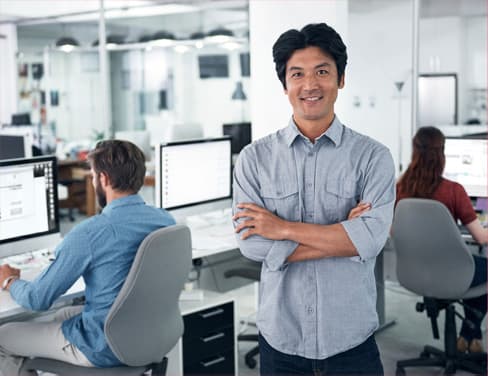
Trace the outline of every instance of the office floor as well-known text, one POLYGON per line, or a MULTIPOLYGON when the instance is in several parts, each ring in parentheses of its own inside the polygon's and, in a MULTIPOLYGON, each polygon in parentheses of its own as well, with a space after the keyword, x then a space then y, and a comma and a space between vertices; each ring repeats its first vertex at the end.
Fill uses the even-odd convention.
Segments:
MULTIPOLYGON (((419 313, 415 311, 415 304, 422 299, 404 289, 395 282, 387 282, 385 287, 386 311, 387 320, 395 319, 395 324, 379 332, 376 336, 386 376, 395 376, 396 362, 399 360, 417 357, 426 343, 443 349, 442 334, 440 340, 435 340, 432 335, 430 322, 425 313, 419 313)), ((259 374, 258 367, 254 370, 249 369, 243 361, 245 353, 253 347, 255 343, 245 342, 239 342, 239 376, 253 376, 259 374)), ((239 301, 238 308, 243 317, 252 314, 254 299, 252 287, 245 287, 240 290, 243 296, 239 301)), ((418 376, 443 375, 443 369, 434 368, 414 368, 406 369, 407 376, 418 376)), ((486 320, 483 325, 483 332, 485 347, 486 349, 486 320)), ((441 332, 443 329, 443 313, 438 323, 441 332)), ((456 375, 473 375, 463 371, 458 371, 456 375)), ((254 333, 256 329, 249 327, 246 333, 254 333)), ((462 313, 462 309, 458 310, 462 313)))
MULTIPOLYGON (((443 312, 438 322, 441 333, 441 340, 433 339, 430 323, 425 313, 419 313, 415 311, 415 304, 422 299, 404 289, 393 281, 385 281, 386 317, 388 321, 394 318, 395 324, 378 333, 376 337, 383 363, 386 376, 395 376, 396 361, 416 357, 420 354, 423 345, 428 344, 441 348, 443 347, 442 337, 443 319, 443 312)), ((244 318, 253 321, 255 313, 255 288, 252 284, 229 293, 238 296, 236 313, 238 318, 244 318)), ((239 360, 239 376, 254 376, 259 374, 259 364, 253 371, 244 364, 244 354, 254 346, 254 342, 240 342, 238 354, 239 360)), ((406 370, 408 376, 418 376, 443 375, 443 371, 439 368, 411 368, 406 370)), ((81 215, 75 215, 75 222, 70 222, 66 217, 61 220, 61 234, 65 234, 76 224, 86 218, 81 215)), ((385 259, 385 275, 390 276, 393 272, 389 269, 392 264, 385 259)), ((483 332, 485 347, 486 349, 486 318, 483 324, 483 332)), ((251 326, 246 326, 246 333, 252 333, 257 331, 251 326)), ((472 375, 466 372, 458 371, 456 375, 472 375)), ((457 308, 461 313, 463 309, 457 308)), ((459 321, 456 326, 459 328, 459 321)))

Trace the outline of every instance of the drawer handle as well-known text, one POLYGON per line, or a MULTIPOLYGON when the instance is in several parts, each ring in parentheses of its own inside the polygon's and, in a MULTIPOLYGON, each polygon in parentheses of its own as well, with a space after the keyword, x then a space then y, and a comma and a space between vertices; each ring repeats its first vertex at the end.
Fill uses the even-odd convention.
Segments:
POLYGON ((209 367, 211 366, 222 362, 225 361, 226 358, 222 356, 219 356, 219 357, 213 360, 211 360, 207 362, 201 362, 201 365, 204 367, 209 367))
POLYGON ((200 313, 199 315, 204 319, 217 315, 224 313, 224 310, 222 308, 218 308, 218 309, 205 313, 200 313))
POLYGON ((209 342, 225 337, 225 334, 222 332, 203 338, 199 338, 205 343, 209 342))

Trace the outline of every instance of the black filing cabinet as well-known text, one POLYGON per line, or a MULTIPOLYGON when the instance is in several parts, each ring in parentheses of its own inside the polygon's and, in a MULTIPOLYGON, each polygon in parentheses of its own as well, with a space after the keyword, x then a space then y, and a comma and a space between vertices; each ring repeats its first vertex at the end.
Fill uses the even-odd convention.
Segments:
POLYGON ((236 375, 235 364, 234 319, 234 308, 233 301, 190 314, 184 316, 185 330, 183 336, 183 371, 184 375, 208 374, 219 374, 236 375))

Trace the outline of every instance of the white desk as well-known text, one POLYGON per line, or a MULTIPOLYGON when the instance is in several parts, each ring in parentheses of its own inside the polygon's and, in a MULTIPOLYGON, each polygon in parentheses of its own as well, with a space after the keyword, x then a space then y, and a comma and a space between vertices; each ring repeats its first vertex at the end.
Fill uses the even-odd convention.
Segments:
MULTIPOLYGON (((191 226, 193 250, 192 255, 193 259, 204 257, 237 249, 238 247, 235 237, 230 216, 212 220, 210 225, 205 220, 205 216, 200 216, 192 219, 188 225, 191 226)), ((15 262, 13 266, 22 268, 21 278, 27 280, 33 280, 49 263, 49 255, 46 250, 32 252, 34 259, 31 263, 28 259, 31 254, 12 257, 15 262)), ((19 317, 31 315, 34 314, 15 303, 8 292, 4 291, 0 291, 0 323, 14 320, 19 317)), ((55 302, 52 308, 58 308, 64 305, 69 305, 76 298, 82 297, 85 285, 81 277, 66 293, 55 302)))

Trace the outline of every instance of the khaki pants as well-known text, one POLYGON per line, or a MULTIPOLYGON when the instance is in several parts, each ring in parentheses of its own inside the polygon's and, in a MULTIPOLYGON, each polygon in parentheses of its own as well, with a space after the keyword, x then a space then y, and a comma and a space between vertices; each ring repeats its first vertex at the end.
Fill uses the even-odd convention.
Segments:
POLYGON ((15 376, 19 375, 24 358, 29 357, 40 357, 54 359, 81 366, 94 367, 83 353, 65 339, 61 328, 62 322, 82 311, 83 306, 76 306, 74 307, 67 307, 37 319, 23 322, 11 322, 0 326, 0 376, 15 376))

